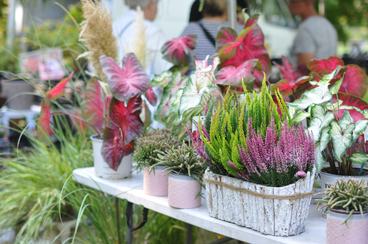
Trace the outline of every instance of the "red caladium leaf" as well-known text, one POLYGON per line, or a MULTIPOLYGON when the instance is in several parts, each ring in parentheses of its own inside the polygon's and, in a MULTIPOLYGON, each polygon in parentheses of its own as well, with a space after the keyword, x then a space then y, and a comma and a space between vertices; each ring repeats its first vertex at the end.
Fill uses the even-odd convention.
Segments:
POLYGON ((127 102, 131 98, 140 95, 146 91, 149 87, 149 79, 135 55, 133 53, 129 53, 123 58, 122 65, 122 69, 111 57, 101 56, 100 61, 104 72, 108 80, 108 83, 112 91, 113 96, 118 100, 127 102))
POLYGON ((48 102, 44 101, 41 104, 41 110, 40 115, 37 122, 37 126, 38 134, 41 135, 52 135, 53 132, 51 126, 51 106, 48 102))
POLYGON ((86 119, 88 122, 96 132, 100 134, 102 131, 104 120, 104 108, 105 108, 102 89, 100 85, 99 81, 95 80, 88 82, 84 99, 83 110, 83 114, 86 119))
POLYGON ((232 66, 227 66, 221 69, 216 75, 216 79, 215 83, 221 85, 228 85, 236 87, 240 87, 242 85, 242 81, 247 82, 252 82, 255 80, 254 73, 253 71, 260 67, 257 67, 258 63, 258 60, 254 59, 245 62, 240 66, 236 67, 232 66))
POLYGON ((120 163, 122 158, 131 152, 132 147, 131 144, 141 133, 144 125, 140 118, 142 100, 140 96, 135 97, 130 99, 127 104, 115 98, 111 99, 109 114, 109 118, 105 127, 104 134, 104 139, 102 153, 104 158, 111 168, 116 170, 120 163))
POLYGON ((216 45, 218 48, 222 48, 225 45, 232 42, 235 42, 237 38, 237 34, 235 30, 229 27, 222 27, 218 33, 216 39, 216 45))
POLYGON ((343 82, 340 88, 340 92, 346 93, 359 97, 363 97, 368 87, 368 81, 364 70, 358 66, 356 65, 348 65, 347 64, 343 82))
POLYGON ((219 47, 218 52, 221 62, 221 66, 233 66, 237 67, 241 65, 246 61, 252 59, 258 59, 262 66, 262 70, 268 73, 270 70, 270 58, 265 47, 264 42, 264 37, 263 33, 257 23, 258 16, 248 19, 244 29, 240 32, 239 36, 233 41, 229 39, 229 42, 219 47))
POLYGON ((150 104, 154 106, 156 105, 157 101, 157 97, 152 87, 151 87, 146 91, 145 96, 150 104))
POLYGON ((46 93, 46 99, 51 100, 55 100, 63 95, 65 88, 68 83, 72 78, 74 75, 74 73, 71 73, 69 76, 62 80, 53 88, 46 93))
POLYGON ((308 69, 317 77, 314 77, 318 80, 323 77, 323 76, 331 73, 339 66, 344 66, 344 64, 342 60, 340 58, 336 57, 329 57, 331 58, 323 59, 316 59, 311 61, 308 65, 308 69))
POLYGON ((295 83, 295 82, 301 75, 295 70, 290 62, 287 57, 282 57, 282 65, 277 64, 278 69, 279 68, 281 75, 282 78, 289 83, 295 83))
POLYGON ((196 45, 196 37, 193 35, 188 35, 186 36, 178 37, 170 40, 165 43, 162 48, 161 51, 163 55, 164 59, 175 65, 188 65, 191 59, 191 50, 194 50, 196 45))
MULTIPOLYGON (((337 98, 342 101, 342 105, 347 106, 352 106, 357 108, 361 110, 365 110, 368 109, 368 103, 367 103, 358 97, 354 96, 350 94, 342 93, 338 93, 338 95, 334 98, 337 99, 337 98)), ((362 119, 365 119, 364 115, 357 111, 353 109, 352 109, 348 111, 352 117, 355 120, 353 121, 358 121, 362 119)), ((337 112, 336 116, 341 119, 343 115, 345 110, 341 109, 337 112)))

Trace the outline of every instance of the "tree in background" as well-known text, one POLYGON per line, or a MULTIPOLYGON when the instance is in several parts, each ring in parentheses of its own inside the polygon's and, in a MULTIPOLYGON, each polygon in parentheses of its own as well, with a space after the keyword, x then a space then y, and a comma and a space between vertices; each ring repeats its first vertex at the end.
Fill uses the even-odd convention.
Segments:
MULTIPOLYGON (((340 41, 345 42, 349 39, 348 29, 353 26, 354 27, 363 26, 368 27, 368 0, 325 0, 326 12, 326 17, 330 20, 337 30, 340 41)), ((368 30, 366 34, 368 36, 368 30)))

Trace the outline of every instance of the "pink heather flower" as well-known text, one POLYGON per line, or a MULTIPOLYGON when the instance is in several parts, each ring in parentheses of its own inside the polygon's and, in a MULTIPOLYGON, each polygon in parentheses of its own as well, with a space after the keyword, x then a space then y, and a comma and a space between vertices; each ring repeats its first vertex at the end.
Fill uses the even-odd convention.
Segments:
POLYGON ((301 178, 305 178, 306 177, 306 173, 303 171, 298 171, 295 175, 296 177, 301 178))

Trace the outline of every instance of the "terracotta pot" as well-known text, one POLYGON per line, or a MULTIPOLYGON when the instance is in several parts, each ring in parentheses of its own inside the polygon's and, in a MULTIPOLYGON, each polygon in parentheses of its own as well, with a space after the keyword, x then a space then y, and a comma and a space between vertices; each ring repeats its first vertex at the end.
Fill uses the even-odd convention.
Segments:
POLYGON ((171 207, 184 209, 195 208, 199 207, 201 204, 201 186, 198 181, 197 181, 191 177, 183 175, 178 175, 170 174, 168 182, 168 202, 171 207))
POLYGON ((115 180, 116 179, 121 179, 126 178, 131 176, 132 166, 132 155, 125 156, 119 166, 117 170, 118 171, 115 171, 109 167, 109 166, 103 158, 102 154, 101 153, 102 148, 103 140, 97 137, 97 136, 93 136, 91 137, 93 149, 93 155, 95 172, 98 177, 115 180))
POLYGON ((345 223, 344 223, 348 216, 346 213, 333 212, 331 210, 327 215, 327 227, 326 232, 327 240, 327 244, 346 244, 350 243, 363 244, 368 244, 368 213, 363 215, 359 214, 355 214, 345 223))
POLYGON ((163 167, 157 166, 159 167, 154 167, 151 171, 148 167, 144 169, 143 188, 145 194, 153 196, 160 196, 160 197, 169 195, 168 194, 168 174, 164 167, 163 167))
POLYGON ((322 169, 320 173, 319 173, 321 185, 322 190, 323 190, 337 183, 337 181, 342 180, 349 180, 362 181, 366 182, 366 183, 368 187, 368 175, 360 176, 347 176, 337 175, 326 172, 326 169, 322 169))
POLYGON ((29 94, 27 94, 33 92, 34 88, 30 84, 23 80, 2 80, 2 91, 1 96, 6 97, 7 101, 5 105, 10 109, 17 110, 29 110, 31 106, 33 103, 34 96, 29 94))

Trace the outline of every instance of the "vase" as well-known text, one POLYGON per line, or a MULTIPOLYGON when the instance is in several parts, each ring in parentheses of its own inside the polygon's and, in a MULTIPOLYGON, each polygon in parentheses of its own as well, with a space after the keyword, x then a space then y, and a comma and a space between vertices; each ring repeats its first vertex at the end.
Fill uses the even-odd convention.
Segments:
POLYGON ((337 175, 326 172, 326 169, 322 169, 320 173, 319 174, 321 185, 322 190, 324 190, 337 183, 337 181, 342 180, 346 181, 349 180, 361 181, 365 182, 368 187, 368 175, 358 176, 347 176, 337 175))
POLYGON ((32 85, 27 82, 23 80, 2 80, 2 90, 1 95, 2 97, 6 97, 7 100, 5 105, 10 109, 15 110, 29 110, 33 103, 34 96, 30 94, 34 91, 34 89, 32 85))
POLYGON ((95 172, 97 176, 102 178, 114 180, 119 179, 127 178, 131 176, 132 166, 132 154, 128 155, 124 157, 123 158, 117 170, 116 171, 111 168, 110 167, 103 158, 102 153, 101 154, 102 148, 103 140, 97 136, 92 136, 91 139, 92 140, 93 152, 94 166, 95 172))
POLYGON ((329 211, 327 214, 327 224, 326 230, 327 244, 346 244, 351 243, 368 244, 368 213, 361 215, 360 213, 354 214, 346 221, 348 214, 334 211, 329 211))
POLYGON ((185 175, 170 174, 168 181, 168 203, 171 207, 183 209, 187 209, 196 208, 201 205, 201 186, 199 182, 193 178, 185 175))
POLYGON ((292 184, 282 187, 270 187, 256 184, 236 178, 216 174, 207 169, 204 175, 204 180, 206 191, 207 206, 211 217, 253 229, 264 234, 276 236, 290 236, 302 233, 305 229, 304 224, 309 212, 309 208, 313 192, 313 187, 315 171, 308 172, 306 177, 292 184))
POLYGON ((144 170, 143 187, 144 193, 148 195, 161 197, 169 195, 168 194, 168 174, 164 167, 160 166, 158 166, 151 169, 147 167, 144 170))

